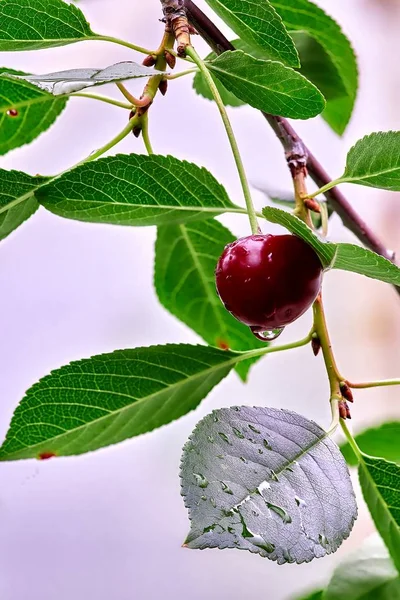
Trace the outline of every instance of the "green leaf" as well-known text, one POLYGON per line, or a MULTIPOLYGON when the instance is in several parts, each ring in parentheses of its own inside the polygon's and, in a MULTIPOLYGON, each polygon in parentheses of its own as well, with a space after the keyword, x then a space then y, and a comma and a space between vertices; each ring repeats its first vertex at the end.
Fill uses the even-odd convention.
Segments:
POLYGON ((0 51, 16 51, 35 50, 60 46, 86 39, 91 39, 95 36, 80 9, 61 0, 0 0, 0 51))
POLYGON ((33 192, 39 185, 43 185, 46 179, 41 177, 33 177, 22 172, 14 171, 7 171, 0 168, 0 241, 6 237, 34 213, 38 209, 39 205, 37 201, 34 197, 33 192))
POLYGON ((338 182, 341 183, 345 182, 380 188, 393 191, 400 191, 400 131, 389 131, 373 133, 359 140, 350 150, 347 157, 346 167, 343 176, 339 178, 338 182))
POLYGON ((343 98, 331 99, 328 103, 323 116, 331 127, 339 134, 343 133, 348 123, 352 113, 357 92, 358 82, 358 72, 356 58, 352 47, 348 39, 343 33, 338 24, 320 8, 307 0, 271 0, 271 3, 280 15, 286 27, 290 30, 306 32, 316 40, 324 49, 331 59, 339 74, 346 90, 346 94, 343 98))
POLYGON ((336 65, 334 63, 331 56, 321 43, 304 31, 294 31, 290 32, 300 56, 301 64, 300 73, 314 84, 322 93, 327 101, 343 97, 347 95, 346 87, 336 65))
POLYGON ((294 67, 299 66, 299 58, 293 41, 284 26, 281 19, 268 0, 259 0, 255 2, 251 0, 205 0, 210 6, 229 26, 241 39, 262 50, 267 51, 269 55, 294 67))
POLYGON ((227 90, 246 103, 265 112, 277 115, 299 119, 306 119, 316 116, 323 110, 325 105, 324 98, 315 86, 299 73, 277 62, 257 59, 239 50, 232 52, 225 52, 207 66, 216 76, 227 90))
POLYGON ((322 597, 323 600, 400 600, 400 579, 384 545, 380 537, 375 534, 364 542, 362 546, 351 552, 336 568, 325 592, 322 597))
MULTIPOLYGON (((357 444, 363 452, 372 456, 376 456, 400 464, 400 446, 399 442, 400 436, 400 422, 387 422, 378 427, 368 429, 358 434, 355 438, 357 444)), ((346 459, 347 463, 353 466, 358 465, 358 461, 347 442, 341 446, 341 450, 346 459)))
POLYGON ((322 600, 323 598, 323 590, 321 590, 312 593, 306 596, 304 596, 300 599, 303 600, 322 600))
MULTIPOLYGON (((346 95, 346 90, 336 67, 323 47, 313 38, 304 32, 290 32, 300 56, 301 64, 299 72, 316 86, 323 94, 327 101, 346 95)), ((236 50, 241 50, 256 58, 267 60, 271 58, 267 53, 254 48, 249 44, 239 39, 235 39, 232 43, 236 50)), ((217 86, 224 104, 227 106, 239 107, 245 104, 229 91, 214 77, 214 80, 217 86)), ((205 79, 199 71, 195 76, 193 82, 193 86, 196 92, 209 100, 214 100, 205 79)), ((205 60, 209 62, 214 60, 218 56, 214 53, 210 53, 205 60)))
MULTIPOLYGON (((212 77, 220 95, 224 106, 239 107, 246 105, 243 101, 238 99, 233 93, 229 92, 211 72, 212 77)), ((213 101, 215 100, 210 90, 209 86, 202 73, 198 70, 193 79, 193 87, 196 93, 208 100, 213 101)), ((205 60, 211 60, 215 59, 216 55, 212 52, 205 60)))
POLYGON ((51 95, 22 80, 16 80, 10 72, 0 74, 0 154, 4 154, 13 149, 29 143, 51 126, 65 107, 67 99, 63 98, 55 98, 51 95))
POLYGON ((342 243, 336 244, 321 238, 314 232, 302 221, 292 214, 274 207, 264 207, 263 214, 268 221, 282 225, 292 233, 299 236, 310 245, 311 245, 318 255, 324 267, 349 271, 353 272, 388 283, 396 285, 400 285, 400 268, 386 259, 371 251, 352 244, 342 243))
MULTIPOLYGON (((233 234, 216 220, 211 219, 188 224, 172 225, 159 227, 156 245, 155 274, 155 286, 159 300, 163 306, 197 333, 209 344, 220 348, 243 351, 266 346, 266 344, 258 341, 248 327, 239 322, 225 309, 216 292, 215 281, 215 270, 217 262, 225 246, 235 240, 233 234)), ((242 378, 246 379, 252 361, 243 361, 237 365, 236 369, 242 378)))
POLYGON ((397 570, 400 572, 400 466, 394 463, 386 461, 383 459, 362 455, 359 467, 359 477, 363 494, 377 529, 384 541, 389 551, 397 570))
POLYGON ((289 562, 302 563, 335 552, 350 532, 357 515, 355 498, 346 464, 338 448, 325 431, 313 422, 291 411, 268 408, 243 406, 216 410, 198 423, 183 451, 181 476, 182 491, 191 521, 191 529, 185 544, 192 549, 217 548, 230 548, 245 549, 282 564, 289 562))
POLYGON ((301 598, 299 597, 296 598, 296 600, 323 600, 323 595, 324 591, 322 590, 318 590, 320 591, 310 592, 312 593, 305 595, 307 596, 302 595, 301 598))
POLYGON ((95 450, 153 430, 182 416, 197 407, 200 402, 230 371, 244 356, 208 347, 181 344, 121 350, 72 363, 53 372, 30 388, 15 412, 5 441, 0 449, 0 460, 5 461, 54 455, 73 455, 95 450))
POLYGON ((153 156, 131 154, 113 156, 84 164, 62 175, 37 191, 37 198, 45 208, 60 216, 81 221, 136 226, 144 226, 183 222, 206 218, 226 212, 246 212, 231 203, 225 190, 206 169, 170 156, 153 156))
POLYGON ((19 75, 14 77, 17 79, 22 79, 45 91, 57 96, 65 94, 70 94, 91 87, 126 80, 140 78, 149 77, 159 74, 164 76, 166 73, 129 61, 125 61, 110 66, 103 69, 83 68, 67 70, 41 75, 19 75))

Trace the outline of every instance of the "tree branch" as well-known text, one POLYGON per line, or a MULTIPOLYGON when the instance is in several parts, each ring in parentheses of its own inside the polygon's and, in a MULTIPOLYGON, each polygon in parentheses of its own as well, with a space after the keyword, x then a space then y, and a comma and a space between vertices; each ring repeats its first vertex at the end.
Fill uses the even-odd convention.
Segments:
MULTIPOLYGON (((262 113, 274 131, 284 148, 286 159, 290 168, 306 165, 310 176, 319 187, 329 183, 331 179, 320 163, 314 156, 297 133, 286 119, 266 113, 262 113)), ((365 246, 389 260, 394 261, 394 252, 386 248, 383 243, 356 212, 338 188, 333 188, 325 194, 332 208, 340 217, 347 228, 352 231, 365 246)), ((216 53, 220 54, 227 51, 236 49, 214 24, 191 0, 183 0, 189 20, 203 38, 216 53)), ((400 293, 400 288, 395 289, 400 293)))

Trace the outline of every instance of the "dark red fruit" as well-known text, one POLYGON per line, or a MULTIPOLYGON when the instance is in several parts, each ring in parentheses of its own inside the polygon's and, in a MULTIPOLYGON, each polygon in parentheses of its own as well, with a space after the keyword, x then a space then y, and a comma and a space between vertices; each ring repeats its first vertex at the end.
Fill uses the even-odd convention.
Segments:
POLYGON ((218 293, 227 310, 240 321, 251 327, 255 333, 280 329, 296 320, 310 307, 319 293, 322 281, 323 268, 318 257, 311 247, 298 237, 291 235, 254 235, 239 239, 225 247, 224 251, 218 262, 216 270, 216 284, 218 293))

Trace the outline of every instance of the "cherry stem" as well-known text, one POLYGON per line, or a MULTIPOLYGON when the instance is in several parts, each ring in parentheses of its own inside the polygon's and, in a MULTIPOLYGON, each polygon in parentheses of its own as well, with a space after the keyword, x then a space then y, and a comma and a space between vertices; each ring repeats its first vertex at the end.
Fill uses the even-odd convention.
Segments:
POLYGON ((186 47, 186 53, 195 63, 204 77, 210 89, 218 108, 230 143, 243 191, 244 196, 251 228, 253 234, 261 233, 252 199, 249 185, 237 142, 233 130, 229 117, 216 85, 206 65, 197 53, 193 46, 186 47))
POLYGON ((344 382, 351 388, 356 389, 364 389, 377 387, 392 386, 400 385, 400 379, 390 379, 386 380, 381 380, 369 382, 357 383, 352 383, 348 381, 344 382))

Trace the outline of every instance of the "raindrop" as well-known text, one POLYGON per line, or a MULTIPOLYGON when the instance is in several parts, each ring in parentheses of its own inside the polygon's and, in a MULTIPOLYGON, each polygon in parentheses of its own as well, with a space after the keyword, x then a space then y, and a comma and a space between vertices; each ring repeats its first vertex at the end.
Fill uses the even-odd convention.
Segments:
POLYGON ((257 535, 256 535, 251 539, 248 540, 255 546, 263 550, 269 554, 270 554, 275 550, 275 546, 274 545, 270 543, 265 541, 261 536, 257 535))
POLYGON ((284 469, 292 473, 293 473, 293 469, 289 468, 291 467, 287 467, 284 469))
POLYGON ((258 493, 262 496, 263 495, 262 493, 263 491, 271 488, 271 487, 268 481, 263 481, 259 486, 257 489, 258 493))
POLYGON ((20 114, 19 113, 16 109, 10 109, 7 111, 7 115, 11 117, 16 117, 20 114))
POLYGON ((213 436, 209 435, 207 438, 210 443, 214 443, 214 439, 213 436))
POLYGON ((295 495, 295 500, 297 505, 301 508, 305 508, 307 506, 306 502, 302 499, 296 496, 295 495))
POLYGON ((204 475, 196 473, 193 473, 194 476, 196 480, 197 485, 201 488, 207 488, 209 484, 208 480, 204 477, 204 475))
POLYGON ((266 502, 267 507, 281 518, 285 525, 286 524, 290 524, 292 521, 292 519, 288 513, 282 508, 273 504, 266 502))
POLYGON ((234 516, 234 511, 232 510, 222 509, 222 513, 224 517, 230 517, 234 516))
POLYGON ((247 464, 248 462, 246 458, 242 456, 241 455, 240 459, 243 463, 247 464))
POLYGON ((319 534, 319 541, 320 545, 326 549, 329 547, 329 542, 324 534, 319 534))
POLYGON ((249 427, 251 430, 252 431, 257 434, 260 434, 261 432, 261 431, 257 429, 257 428, 250 424, 249 423, 249 427))
POLYGON ((203 495, 201 496, 201 500, 206 501, 207 500, 207 496, 203 495))
POLYGON ((240 430, 234 427, 232 428, 235 435, 240 439, 244 439, 245 436, 242 434, 240 430))
POLYGON ((240 412, 241 410, 242 409, 238 406, 234 406, 233 408, 232 406, 233 410, 235 410, 236 412, 240 412))
POLYGON ((253 516, 258 517, 259 515, 259 513, 257 511, 253 510, 251 511, 253 516))
POLYGON ((276 482, 279 482, 279 480, 276 474, 273 470, 271 470, 271 474, 270 475, 272 480, 276 482))
POLYGON ((268 441, 265 439, 264 438, 263 443, 264 447, 269 450, 272 450, 272 448, 268 441))
POLYGON ((221 481, 222 491, 228 494, 233 495, 233 492, 225 482, 221 481))
POLYGON ((262 449, 258 449, 258 452, 260 455, 263 454, 263 450, 262 449))
POLYGON ((272 341, 279 337, 283 331, 284 327, 271 330, 265 330, 262 328, 256 326, 255 328, 254 326, 250 328, 255 337, 260 340, 266 342, 272 341))
POLYGON ((216 424, 219 420, 218 416, 216 415, 214 415, 213 419, 216 424))
POLYGON ((216 508, 217 504, 214 498, 212 497, 210 497, 210 502, 213 507, 216 508))
POLYGON ((293 560, 289 552, 285 549, 282 550, 283 558, 288 562, 293 562, 293 560))
POLYGON ((229 525, 227 531, 231 534, 235 534, 235 530, 234 527, 230 526, 229 525))
POLYGON ((230 444, 228 436, 223 432, 218 432, 218 434, 221 438, 224 441, 229 444, 230 444))
POLYGON ((222 454, 220 454, 216 456, 218 458, 222 460, 224 459, 224 455, 222 454))

